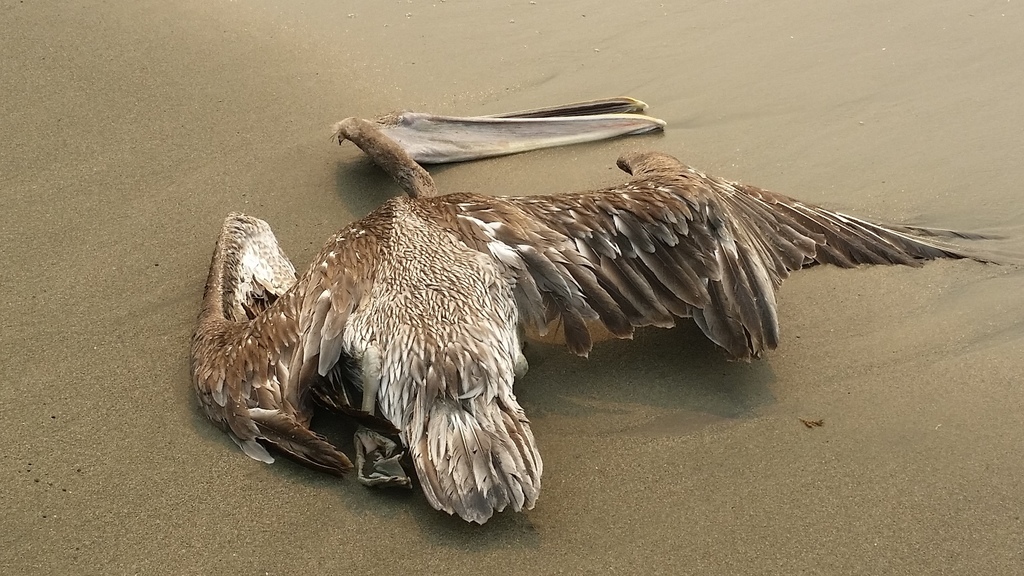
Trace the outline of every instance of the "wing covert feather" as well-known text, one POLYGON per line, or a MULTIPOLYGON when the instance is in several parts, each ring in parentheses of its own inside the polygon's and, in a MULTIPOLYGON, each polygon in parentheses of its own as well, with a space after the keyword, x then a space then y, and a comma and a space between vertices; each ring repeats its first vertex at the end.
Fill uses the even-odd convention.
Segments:
POLYGON ((637 153, 621 157, 618 165, 635 176, 626 184, 597 191, 543 196, 494 198, 465 194, 430 199, 443 220, 465 243, 491 255, 504 266, 515 284, 521 316, 542 331, 555 316, 562 320, 569 350, 585 356, 593 343, 586 323, 598 319, 616 337, 630 337, 635 326, 671 326, 678 317, 693 317, 705 334, 737 359, 749 359, 777 346, 779 335, 775 292, 789 273, 816 262, 849 268, 862 264, 897 264, 917 266, 924 260, 969 257, 955 249, 906 228, 882 226, 757 188, 707 176, 661 153, 637 153))
POLYGON ((266 463, 274 460, 261 442, 275 447, 287 455, 310 465, 339 475, 352 467, 348 459, 325 439, 307 428, 313 411, 308 399, 315 379, 315 365, 324 337, 318 338, 315 343, 308 337, 311 333, 325 333, 331 325, 331 290, 324 290, 323 272, 314 266, 298 283, 292 266, 265 221, 240 214, 231 214, 226 218, 211 265, 199 326, 193 338, 191 352, 193 380, 200 404, 211 419, 225 429, 248 456, 266 463), (315 275, 319 282, 306 282, 315 275))

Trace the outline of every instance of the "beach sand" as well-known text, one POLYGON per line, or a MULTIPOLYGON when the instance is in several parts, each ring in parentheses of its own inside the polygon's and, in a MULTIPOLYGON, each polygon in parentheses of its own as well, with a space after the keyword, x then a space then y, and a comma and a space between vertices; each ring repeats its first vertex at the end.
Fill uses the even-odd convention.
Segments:
POLYGON ((795 274, 780 290, 781 346, 758 362, 732 364, 689 323, 597 346, 587 361, 546 343, 528 347, 531 372, 516 386, 545 458, 543 491, 535 510, 472 526, 429 508, 420 492, 379 492, 283 461, 269 466, 248 459, 196 409, 187 365, 188 345, 219 224, 229 211, 244 211, 269 221, 296 265, 304 268, 328 235, 400 191, 355 149, 327 141, 333 121, 403 109, 477 115, 611 95, 637 96, 669 124, 666 133, 431 169, 441 190, 534 195, 623 182, 613 162, 622 151, 654 147, 706 171, 870 218, 1001 235, 984 248, 1019 255, 1024 237, 1024 6, 1010 1, 722 2, 376 2, 225 0, 43 3, 1 0, 0 10, 2 262, 0 401, 0 574, 439 574, 443 573, 604 574, 1024 574, 1024 274, 1020 266, 948 261, 910 268, 814 269, 795 274), (821 428, 806 428, 799 419, 825 420, 821 428))

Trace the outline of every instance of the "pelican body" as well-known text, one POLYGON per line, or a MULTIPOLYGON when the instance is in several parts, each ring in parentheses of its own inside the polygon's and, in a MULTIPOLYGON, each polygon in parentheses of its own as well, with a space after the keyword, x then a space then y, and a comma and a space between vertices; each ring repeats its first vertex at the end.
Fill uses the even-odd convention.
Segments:
MULTIPOLYGON (((527 371, 520 335, 526 325, 543 334, 550 326, 561 325, 569 351, 584 356, 592 349, 591 326, 601 324, 614 336, 628 339, 639 326, 669 327, 687 317, 733 358, 750 360, 777 346, 779 333, 775 292, 790 272, 818 263, 850 268, 863 264, 919 265, 929 259, 970 257, 936 238, 932 230, 875 224, 756 188, 708 176, 662 153, 627 153, 617 164, 631 176, 624 184, 600 190, 548 196, 494 197, 466 193, 441 195, 418 161, 464 160, 467 149, 520 151, 548 144, 518 132, 516 147, 468 145, 464 135, 403 135, 408 126, 393 119, 381 124, 350 118, 336 125, 337 139, 353 141, 404 188, 408 196, 395 198, 332 236, 305 272, 298 276, 264 221, 238 214, 228 216, 216 247, 192 350, 192 377, 203 409, 250 457, 271 463, 268 446, 311 466, 340 474, 354 468, 348 458, 327 440, 308 429, 314 399, 359 421, 355 442, 357 478, 367 485, 411 486, 401 462, 407 449, 420 486, 431 506, 482 525, 495 511, 532 509, 539 495, 543 465, 529 422, 513 391, 514 379, 527 371)), ((572 106, 520 113, 524 119, 565 117, 572 106)), ((568 124, 568 131, 584 132, 605 120, 568 124)), ((584 117, 608 111, 587 102, 584 117)), ((493 132, 508 137, 509 126, 496 122, 493 132)), ((555 145, 578 140, 560 134, 555 145)), ((634 123, 653 124, 637 114, 634 123)))

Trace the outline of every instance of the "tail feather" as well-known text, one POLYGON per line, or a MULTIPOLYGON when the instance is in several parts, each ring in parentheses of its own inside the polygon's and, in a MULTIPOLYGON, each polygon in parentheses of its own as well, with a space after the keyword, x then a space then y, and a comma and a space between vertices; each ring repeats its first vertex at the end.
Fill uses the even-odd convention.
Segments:
POLYGON ((539 492, 542 465, 529 424, 517 402, 493 398, 478 397, 463 403, 452 399, 435 399, 427 409, 422 424, 409 439, 413 460, 427 498, 435 508, 457 515, 466 520, 483 524, 495 513, 510 508, 515 511, 532 508, 539 492))

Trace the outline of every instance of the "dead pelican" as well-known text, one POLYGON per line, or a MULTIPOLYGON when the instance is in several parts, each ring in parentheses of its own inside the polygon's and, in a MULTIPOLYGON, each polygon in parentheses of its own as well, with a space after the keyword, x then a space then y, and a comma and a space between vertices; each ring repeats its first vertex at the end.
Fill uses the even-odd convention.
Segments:
POLYGON ((299 278, 264 221, 238 214, 228 216, 216 246, 191 355, 193 378, 202 407, 251 457, 270 463, 267 444, 305 463, 340 474, 353 467, 347 457, 308 428, 313 397, 360 420, 355 442, 358 479, 369 485, 411 485, 399 461, 406 448, 431 506, 483 524, 495 511, 532 509, 539 493, 543 465, 528 421, 513 392, 513 379, 528 367, 521 351, 520 328, 527 323, 542 333, 560 323, 569 350, 586 356, 593 346, 588 323, 599 322, 616 337, 629 338, 638 326, 670 327, 680 318, 692 318, 710 339, 738 359, 752 359, 777 346, 779 335, 775 292, 790 272, 818 263, 850 268, 862 264, 920 265, 924 260, 970 257, 940 242, 926 229, 878 225, 757 188, 705 175, 660 152, 626 154, 617 165, 633 176, 621 185, 601 190, 533 197, 493 197, 467 193, 438 195, 430 175, 413 160, 441 162, 610 136, 609 122, 626 124, 625 133, 661 125, 628 113, 609 119, 600 103, 538 110, 532 118, 453 119, 413 115, 380 124, 351 118, 336 125, 338 141, 351 140, 399 182, 409 196, 393 199, 333 236, 299 278), (496 136, 511 135, 511 144, 494 144, 496 136), (563 116, 582 109, 582 120, 563 116))

